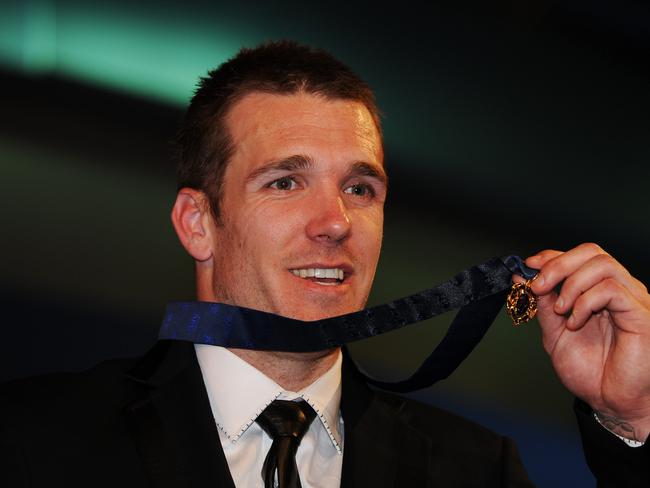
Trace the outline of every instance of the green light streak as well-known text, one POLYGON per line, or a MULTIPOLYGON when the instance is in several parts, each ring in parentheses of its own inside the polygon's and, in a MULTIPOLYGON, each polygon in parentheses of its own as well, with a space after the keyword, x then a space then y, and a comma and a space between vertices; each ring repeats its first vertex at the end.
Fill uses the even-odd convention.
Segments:
POLYGON ((25 4, 23 48, 23 65, 26 70, 33 72, 49 72, 56 68, 56 12, 54 2, 50 0, 34 0, 25 4))
POLYGON ((242 45, 250 43, 252 36, 246 36, 241 29, 232 30, 213 16, 203 19, 196 13, 191 18, 178 16, 172 11, 161 12, 137 7, 121 8, 115 5, 92 2, 76 4, 43 0, 36 0, 26 3, 12 3, 0 5, 0 64, 31 74, 51 74, 79 79, 110 88, 172 104, 185 105, 192 92, 197 79, 210 67, 216 66, 234 54, 242 45))

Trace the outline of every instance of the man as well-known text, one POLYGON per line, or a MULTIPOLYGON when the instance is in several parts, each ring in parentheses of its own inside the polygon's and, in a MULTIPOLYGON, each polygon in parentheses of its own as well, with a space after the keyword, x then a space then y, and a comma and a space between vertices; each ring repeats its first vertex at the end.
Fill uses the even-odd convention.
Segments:
MULTIPOLYGON (((286 353, 224 348, 169 341, 159 343, 143 359, 111 362, 79 375, 61 375, 12 384, 2 390, 0 474, 13 486, 250 486, 269 486, 286 481, 278 457, 289 456, 288 471, 295 455, 296 470, 288 479, 289 486, 531 486, 511 441, 443 411, 369 389, 339 348, 312 353, 286 353), (280 450, 266 414, 274 405, 297 406, 314 420, 303 425, 293 452, 280 450)), ((203 79, 191 103, 180 136, 179 189, 171 219, 182 244, 195 261, 198 300, 242 306, 308 321, 363 309, 371 287, 380 250, 387 185, 378 112, 370 89, 355 74, 328 54, 291 43, 273 43, 243 51, 203 79)), ((561 380, 578 397, 577 410, 589 462, 602 486, 648 486, 648 446, 631 447, 644 441, 650 430, 650 298, 645 287, 599 247, 588 243, 567 252, 544 251, 526 261, 541 272, 532 287, 540 297, 539 316, 545 347, 561 380), (553 290, 564 281, 559 297, 553 290)))

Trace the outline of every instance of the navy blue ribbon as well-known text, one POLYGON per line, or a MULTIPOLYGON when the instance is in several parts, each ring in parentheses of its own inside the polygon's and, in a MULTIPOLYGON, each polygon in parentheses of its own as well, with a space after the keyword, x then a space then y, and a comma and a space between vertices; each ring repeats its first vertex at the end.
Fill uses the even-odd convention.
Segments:
POLYGON ((311 352, 329 349, 388 332, 428 319, 445 312, 461 308, 442 340, 418 370, 408 379, 395 383, 381 382, 366 375, 368 381, 375 386, 392 391, 412 391, 426 387, 448 376, 465 359, 486 333, 502 306, 511 283, 512 273, 531 279, 537 271, 527 267, 517 255, 502 258, 495 258, 461 272, 449 280, 435 287, 392 302, 336 317, 307 322, 247 308, 212 302, 173 302, 168 305, 159 336, 160 339, 189 341, 194 343, 246 349, 295 352, 311 352))

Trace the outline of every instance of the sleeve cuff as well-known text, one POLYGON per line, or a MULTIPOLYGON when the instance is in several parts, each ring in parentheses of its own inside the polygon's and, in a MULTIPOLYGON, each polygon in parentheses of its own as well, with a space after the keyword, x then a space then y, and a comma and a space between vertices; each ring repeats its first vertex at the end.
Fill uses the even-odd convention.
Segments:
POLYGON ((602 424, 596 412, 594 410, 593 416, 598 423, 605 429, 609 432, 617 437, 624 442, 630 447, 636 448, 643 446, 646 442, 627 438, 616 433, 612 431, 602 424))
POLYGON ((646 442, 643 446, 632 448, 614 434, 602 427, 594 417, 592 408, 581 400, 576 399, 574 406, 582 441, 585 457, 590 469, 598 481, 598 486, 602 488, 650 487, 650 443, 646 442))

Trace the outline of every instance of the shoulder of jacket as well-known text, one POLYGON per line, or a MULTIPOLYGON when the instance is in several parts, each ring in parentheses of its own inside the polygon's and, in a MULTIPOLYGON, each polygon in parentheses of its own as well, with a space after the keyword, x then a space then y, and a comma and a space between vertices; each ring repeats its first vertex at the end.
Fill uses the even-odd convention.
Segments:
POLYGON ((132 366, 136 359, 132 358, 123 358, 104 361, 86 370, 78 372, 59 372, 12 380, 0 384, 0 411, 20 413, 34 409, 56 409, 58 404, 63 403, 67 406, 76 403, 83 403, 99 396, 104 397, 114 394, 116 390, 122 388, 124 373, 132 366))
POLYGON ((375 394, 378 401, 394 415, 401 422, 418 431, 432 436, 462 439, 466 442, 481 445, 491 445, 498 446, 503 442, 504 437, 473 421, 438 407, 416 400, 389 393, 377 391, 375 394))

